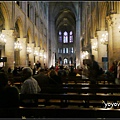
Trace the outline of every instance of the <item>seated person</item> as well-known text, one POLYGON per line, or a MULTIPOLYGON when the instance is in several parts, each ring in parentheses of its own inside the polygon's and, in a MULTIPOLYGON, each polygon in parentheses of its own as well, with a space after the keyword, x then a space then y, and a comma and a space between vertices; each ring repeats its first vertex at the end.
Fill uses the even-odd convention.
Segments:
POLYGON ((42 90, 42 87, 47 87, 49 83, 49 79, 47 75, 45 74, 45 70, 43 69, 42 68, 38 74, 33 76, 33 78, 37 80, 38 83, 42 90))
POLYGON ((60 66, 59 70, 58 71, 58 77, 59 75, 62 79, 62 77, 66 77, 66 75, 67 75, 65 70, 64 70, 63 66, 60 66))
MULTIPOLYGON (((22 84, 21 89, 21 94, 36 94, 40 92, 41 90, 40 86, 38 84, 37 80, 36 80, 32 77, 33 73, 32 69, 29 67, 25 67, 22 69, 22 73, 24 81, 22 84)), ((24 100, 21 102, 22 106, 29 106, 27 107, 32 106, 37 106, 36 102, 38 101, 34 99, 27 99, 25 100, 24 100)))
POLYGON ((19 107, 19 92, 17 88, 13 86, 9 86, 8 83, 8 78, 6 74, 2 72, 0 72, 0 107, 3 108, 15 107, 19 107))
POLYGON ((61 85, 62 83, 60 75, 59 77, 56 71, 52 69, 53 70, 50 70, 48 74, 49 80, 49 84, 56 85, 61 85))
POLYGON ((22 71, 22 73, 24 81, 21 87, 21 94, 35 94, 40 92, 41 90, 40 86, 39 86, 37 81, 32 77, 33 73, 32 69, 29 67, 24 67, 22 71))

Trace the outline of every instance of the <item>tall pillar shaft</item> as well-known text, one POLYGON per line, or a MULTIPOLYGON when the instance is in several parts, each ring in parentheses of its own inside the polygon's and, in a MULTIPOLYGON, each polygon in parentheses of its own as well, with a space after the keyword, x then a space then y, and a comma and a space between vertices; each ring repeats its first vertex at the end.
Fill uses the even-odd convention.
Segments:
POLYGON ((34 68, 34 44, 32 43, 28 45, 30 46, 28 47, 31 47, 31 51, 32 50, 30 54, 29 55, 29 60, 31 63, 31 67, 34 68))
MULTIPOLYGON (((76 23, 76 46, 75 44, 76 48, 76 56, 75 54, 76 60, 76 66, 75 67, 81 66, 80 65, 80 38, 79 40, 80 32, 80 19, 79 17, 76 23)), ((74 38, 74 40, 75 40, 75 39, 74 38)))
POLYGON ((40 61, 39 55, 40 53, 39 54, 40 48, 41 47, 35 47, 34 50, 38 52, 38 55, 35 55, 35 63, 38 61, 40 61))
MULTIPOLYGON (((108 50, 107 49, 107 45, 101 43, 101 39, 104 37, 102 35, 107 33, 107 31, 97 31, 98 41, 98 62, 100 66, 104 69, 107 69, 107 64, 106 62, 104 66, 104 63, 102 61, 102 57, 109 57, 107 56, 108 50), (105 66, 106 66, 106 67, 105 68, 105 66)), ((108 39, 108 38, 107 37, 107 39, 108 39)))
POLYGON ((44 62, 44 58, 43 53, 44 55, 44 50, 40 50, 41 56, 40 55, 40 60, 42 68, 43 68, 44 62))
POLYGON ((91 39, 92 52, 92 56, 93 54, 95 56, 95 60, 98 61, 98 46, 97 44, 97 49, 95 49, 97 50, 93 49, 94 44, 97 43, 98 43, 97 38, 93 38, 95 39, 91 39))
POLYGON ((120 60, 120 54, 119 56, 120 46, 120 29, 118 28, 120 24, 119 20, 120 22, 120 14, 113 14, 111 15, 112 27, 112 36, 113 50, 110 52, 113 52, 113 56, 112 57, 117 60, 120 60))
POLYGON ((26 62, 27 58, 27 49, 26 38, 17 38, 17 40, 21 43, 22 47, 22 50, 20 52, 20 66, 23 67, 27 66, 27 60, 26 62))
POLYGON ((109 69, 112 64, 114 57, 113 59, 113 54, 112 50, 113 52, 113 47, 112 34, 112 29, 111 22, 112 22, 110 18, 110 16, 106 16, 106 20, 108 28, 108 59, 109 63, 108 68, 109 66, 109 69))
POLYGON ((50 45, 51 51, 47 51, 49 52, 49 54, 48 58, 49 56, 48 61, 48 67, 52 66, 51 65, 55 66, 55 61, 53 64, 53 57, 52 59, 53 51, 55 54, 55 48, 59 47, 58 46, 56 42, 56 38, 54 37, 56 37, 55 32, 56 34, 54 22, 53 17, 50 21, 50 34, 49 32, 50 36, 50 41, 51 41, 50 45))
POLYGON ((15 30, 2 30, 2 32, 5 36, 5 38, 7 41, 5 45, 5 56, 7 56, 7 62, 5 64, 5 69, 8 69, 6 68, 11 67, 11 69, 14 69, 14 37, 12 35, 14 31, 15 30))

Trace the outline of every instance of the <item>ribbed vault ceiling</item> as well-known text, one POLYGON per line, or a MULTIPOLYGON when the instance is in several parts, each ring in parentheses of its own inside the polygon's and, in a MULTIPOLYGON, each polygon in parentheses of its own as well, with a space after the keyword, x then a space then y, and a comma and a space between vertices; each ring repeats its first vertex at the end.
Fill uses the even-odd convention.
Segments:
POLYGON ((74 31, 75 30, 76 22, 75 13, 76 15, 76 8, 74 3, 72 2, 52 2, 50 3, 52 7, 52 14, 55 18, 55 25, 57 30, 68 30, 66 31, 72 30, 74 31))
POLYGON ((59 13, 56 18, 56 27, 58 31, 60 29, 65 30, 70 30, 70 29, 74 30, 75 26, 75 18, 74 14, 69 10, 65 9, 60 12, 59 13))

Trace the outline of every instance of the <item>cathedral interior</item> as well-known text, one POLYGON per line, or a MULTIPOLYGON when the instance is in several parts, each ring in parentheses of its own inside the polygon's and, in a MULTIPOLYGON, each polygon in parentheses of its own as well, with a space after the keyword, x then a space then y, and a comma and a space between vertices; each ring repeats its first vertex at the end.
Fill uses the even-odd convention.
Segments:
POLYGON ((120 1, 0 1, 0 118, 4 117, 19 118, 25 119, 30 117, 33 118, 65 118, 84 118, 93 117, 99 119, 103 119, 120 117, 120 40, 120 1), (16 68, 19 67, 23 68, 18 74, 16 68), (64 69, 62 67, 67 67, 72 69, 64 69), (7 79, 6 70, 9 74, 7 79), (51 69, 40 69, 46 67, 51 69), (101 69, 102 73, 98 73, 101 69), (89 61, 91 62, 88 66, 89 61))
POLYGON ((81 1, 68 1, 64 2, 36 1, 0 1, 0 33, 1 31, 0 40, 0 59, 1 57, 0 67, 4 66, 6 70, 9 66, 13 69, 17 66, 22 66, 20 67, 28 66, 29 60, 33 68, 38 59, 43 67, 44 63, 48 68, 53 65, 54 66, 59 65, 68 66, 74 66, 75 68, 79 68, 83 66, 83 59, 89 59, 89 55, 94 55, 95 59, 104 70, 107 70, 114 60, 120 61, 120 57, 119 54, 120 48, 119 44, 120 42, 119 38, 120 34, 120 6, 119 8, 120 2, 118 1, 101 1, 103 2, 96 1, 92 2, 92 1, 85 2, 81 1))

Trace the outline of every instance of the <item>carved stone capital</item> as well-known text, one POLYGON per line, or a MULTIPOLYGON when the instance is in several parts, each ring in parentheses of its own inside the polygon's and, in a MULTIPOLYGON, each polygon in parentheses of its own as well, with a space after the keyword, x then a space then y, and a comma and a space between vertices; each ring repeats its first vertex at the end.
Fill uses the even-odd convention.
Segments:
POLYGON ((106 17, 106 22, 107 20, 108 25, 115 26, 116 26, 120 25, 120 14, 112 14, 106 17))

